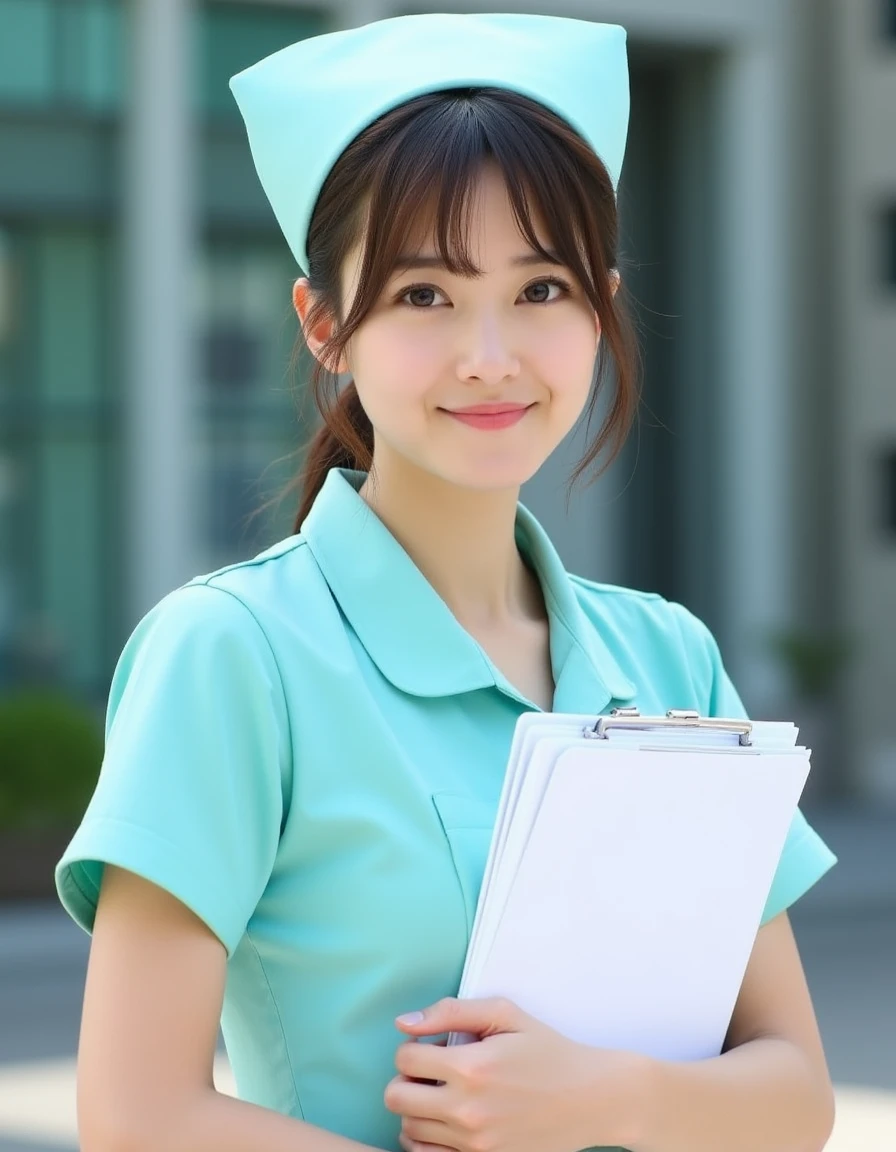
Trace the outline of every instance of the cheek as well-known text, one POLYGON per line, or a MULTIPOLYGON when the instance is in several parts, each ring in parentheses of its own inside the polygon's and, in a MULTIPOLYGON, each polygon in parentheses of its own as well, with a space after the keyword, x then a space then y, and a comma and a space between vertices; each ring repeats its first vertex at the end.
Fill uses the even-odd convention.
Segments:
POLYGON ((361 399, 373 424, 384 427, 402 424, 423 414, 423 403, 437 375, 438 355, 431 338, 425 339, 413 332, 396 332, 385 325, 372 327, 358 335, 354 349, 353 370, 361 399))
POLYGON ((583 406, 589 394, 595 370, 598 340, 594 327, 581 321, 566 326, 554 333, 551 340, 538 355, 539 371, 543 379, 549 383, 553 400, 564 408, 583 406))

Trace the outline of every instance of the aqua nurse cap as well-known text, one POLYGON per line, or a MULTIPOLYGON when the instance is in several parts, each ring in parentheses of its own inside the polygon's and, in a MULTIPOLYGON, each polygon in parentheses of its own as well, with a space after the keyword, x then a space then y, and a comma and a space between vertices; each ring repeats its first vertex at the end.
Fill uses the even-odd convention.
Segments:
POLYGON ((393 18, 302 40, 271 55, 231 78, 230 86, 246 124, 249 142, 259 179, 299 266, 307 271, 306 237, 317 198, 330 170, 352 140, 383 113, 421 94, 454 87, 498 87, 512 90, 543 104, 567 121, 589 143, 606 166, 616 188, 621 170, 629 117, 629 92, 625 29, 619 26, 561 17, 513 14, 423 14, 393 18))

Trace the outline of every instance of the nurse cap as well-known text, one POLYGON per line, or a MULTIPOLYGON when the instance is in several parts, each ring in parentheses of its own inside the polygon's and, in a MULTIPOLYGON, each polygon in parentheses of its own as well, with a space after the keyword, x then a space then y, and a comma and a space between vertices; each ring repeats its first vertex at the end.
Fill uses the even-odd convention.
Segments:
POLYGON ((271 55, 231 78, 230 86, 246 124, 250 146, 259 179, 299 266, 308 271, 307 235, 315 203, 330 170, 352 140, 383 113, 423 93, 458 87, 494 87, 512 90, 537 101, 562 117, 590 144, 607 168, 615 189, 621 171, 629 114, 629 92, 624 29, 619 26, 561 17, 514 14, 423 14, 392 18, 302 40, 271 55))

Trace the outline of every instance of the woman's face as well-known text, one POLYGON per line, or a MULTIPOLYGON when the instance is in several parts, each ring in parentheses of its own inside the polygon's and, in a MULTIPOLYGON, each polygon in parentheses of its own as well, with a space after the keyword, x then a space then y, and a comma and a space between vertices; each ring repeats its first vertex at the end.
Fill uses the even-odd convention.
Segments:
MULTIPOLYGON (((487 165, 479 184, 470 221, 470 254, 483 275, 473 279, 451 274, 436 263, 435 246, 424 243, 409 267, 397 270, 346 349, 346 364, 375 432, 374 468, 385 464, 391 454, 454 485, 481 490, 516 488, 531 477, 574 425, 589 396, 600 335, 597 315, 567 268, 545 262, 528 246, 517 227, 499 169, 487 165)), ((360 269, 360 252, 356 250, 346 263, 344 309, 346 315, 360 269)), ((539 240, 550 248, 543 221, 534 220, 539 240)))

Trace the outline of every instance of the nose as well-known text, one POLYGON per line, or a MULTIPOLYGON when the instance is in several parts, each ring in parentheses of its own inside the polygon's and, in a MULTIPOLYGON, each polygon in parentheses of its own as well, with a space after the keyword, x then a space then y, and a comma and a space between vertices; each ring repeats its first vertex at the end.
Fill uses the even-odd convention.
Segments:
POLYGON ((499 320, 493 313, 477 316, 465 326, 457 366, 458 379, 469 381, 476 381, 489 385, 497 384, 517 376, 520 371, 520 363, 512 342, 499 320))

